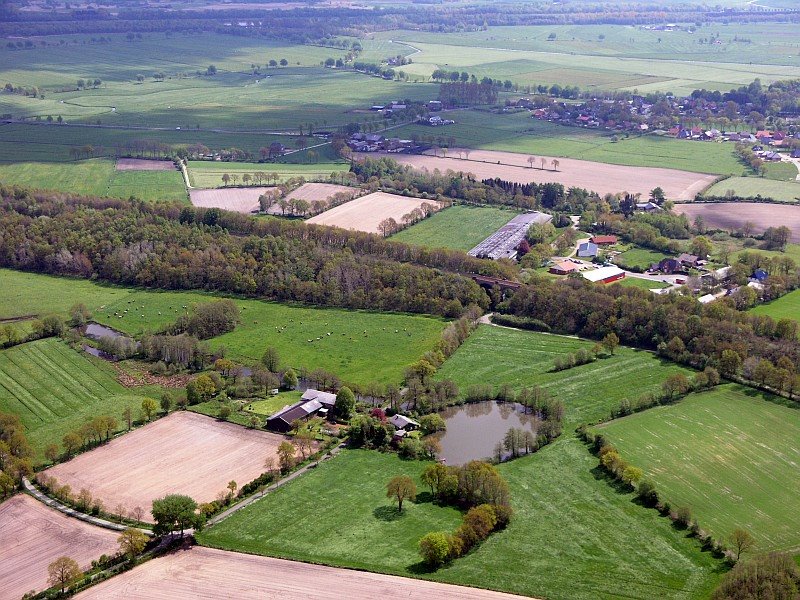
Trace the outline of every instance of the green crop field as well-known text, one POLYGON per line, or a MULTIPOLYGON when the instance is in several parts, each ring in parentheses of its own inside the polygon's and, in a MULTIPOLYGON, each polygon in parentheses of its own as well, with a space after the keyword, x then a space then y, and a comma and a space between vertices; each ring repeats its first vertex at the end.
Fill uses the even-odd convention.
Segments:
POLYGON ((116 381, 113 369, 109 364, 72 349, 59 339, 46 339, 25 344, 0 351, 0 411, 19 415, 35 452, 37 462, 43 461, 43 452, 47 444, 54 443, 60 446, 63 436, 94 416, 110 413, 122 424, 122 411, 129 405, 137 416, 146 390, 129 391, 116 381))
POLYGON ((510 383, 515 390, 527 386, 540 385, 546 387, 555 398, 563 401, 566 407, 566 421, 568 425, 594 421, 603 418, 625 398, 631 400, 645 393, 657 391, 664 380, 675 372, 690 374, 686 369, 661 360, 649 352, 620 347, 614 356, 560 372, 551 372, 555 358, 575 351, 580 348, 591 349, 595 342, 573 338, 485 325, 481 325, 471 336, 439 370, 435 376, 439 379, 453 379, 463 393, 470 385, 510 383))
POLYGON ((730 177, 711 186, 704 194, 710 196, 725 196, 732 190, 735 195, 746 197, 760 196, 780 201, 797 202, 800 197, 800 182, 794 181, 784 181, 755 177, 730 177))
POLYGON ((519 85, 538 84, 577 85, 583 89, 618 89, 642 92, 661 91, 687 94, 698 88, 725 90, 747 84, 757 77, 765 82, 794 77, 800 63, 799 46, 791 24, 733 25, 715 25, 699 28, 695 34, 684 31, 648 31, 633 26, 597 25, 532 26, 526 27, 492 27, 479 31, 451 33, 412 31, 390 31, 375 33, 376 43, 390 44, 394 50, 387 49, 386 55, 408 54, 414 62, 403 69, 414 77, 425 81, 434 69, 465 70, 479 77, 507 79, 519 85), (718 33, 720 44, 703 44, 699 40, 718 33))
MULTIPOLYGON (((362 384, 372 381, 399 383, 405 367, 433 347, 445 325, 444 320, 425 316, 296 306, 246 299, 237 299, 242 322, 234 331, 209 341, 213 348, 224 346, 231 358, 248 363, 258 362, 269 345, 277 348, 284 363, 294 367, 322 368, 337 374, 345 381, 362 384)), ((101 285, 84 281, 0 270, 0 319, 38 314, 57 313, 64 315, 75 302, 82 302, 93 312, 95 320, 131 335, 157 331, 173 321, 193 304, 222 297, 205 293, 150 291, 101 285)))
POLYGON ((796 500, 800 491, 800 411, 768 400, 764 395, 750 388, 729 384, 708 392, 691 395, 675 405, 656 408, 612 422, 600 428, 627 461, 644 469, 645 475, 653 480, 664 498, 674 506, 689 506, 702 527, 720 539, 726 537, 737 527, 744 527, 756 538, 759 552, 800 549, 800 514, 796 509, 796 500))
POLYGON ((263 172, 269 174, 278 173, 280 183, 292 177, 302 177, 310 181, 328 181, 332 173, 346 173, 349 169, 349 164, 342 162, 324 162, 308 164, 268 163, 244 163, 200 161, 190 161, 189 166, 189 175, 192 186, 200 188, 209 188, 224 187, 223 174, 237 175, 241 182, 241 176, 246 173, 251 175, 256 172, 263 172))
POLYGON ((650 290, 657 289, 663 289, 671 286, 662 282, 643 279, 628 276, 614 284, 626 287, 637 287, 637 288, 650 290))
POLYGON ((768 303, 759 305, 753 308, 750 312, 762 315, 767 315, 776 320, 786 318, 800 320, 800 290, 796 290, 768 303))
POLYGON ((446 209, 392 236, 392 240, 427 247, 442 247, 466 251, 471 249, 484 239, 511 220, 517 213, 513 211, 490 207, 477 207, 458 205, 446 209))
POLYGON ((457 147, 464 147, 508 151, 541 156, 563 157, 629 166, 659 167, 722 175, 743 175, 746 169, 735 156, 733 144, 693 142, 654 135, 623 137, 607 131, 558 125, 550 122, 533 119, 528 111, 508 114, 501 114, 475 110, 451 111, 447 115, 457 123, 435 131, 422 125, 407 125, 394 131, 402 137, 420 136, 453 137, 457 147))
POLYGON ((633 503, 629 494, 621 494, 596 475, 596 460, 576 439, 564 439, 532 456, 501 465, 500 470, 509 481, 515 516, 507 530, 494 534, 472 553, 431 574, 420 563, 415 542, 427 531, 452 530, 461 520, 456 510, 437 506, 422 496, 419 503, 407 503, 401 516, 385 496, 385 484, 392 476, 405 473, 417 479, 418 493, 426 492, 417 476, 426 463, 400 460, 396 455, 356 450, 347 451, 197 536, 201 544, 220 548, 497 589, 541 598, 578 600, 615 597, 638 598, 705 598, 715 583, 717 565, 707 553, 701 553, 695 541, 674 530, 667 519, 633 503))

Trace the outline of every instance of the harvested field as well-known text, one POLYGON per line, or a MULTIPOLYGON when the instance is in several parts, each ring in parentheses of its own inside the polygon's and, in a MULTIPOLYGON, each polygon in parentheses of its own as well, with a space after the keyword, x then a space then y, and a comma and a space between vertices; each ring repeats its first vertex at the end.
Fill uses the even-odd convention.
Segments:
POLYGON ((379 223, 385 219, 394 218, 399 224, 403 216, 425 203, 440 206, 436 201, 405 197, 382 192, 375 192, 351 201, 324 212, 306 221, 307 223, 334 226, 345 229, 356 230, 371 233, 379 233, 379 223))
POLYGON ((141 159, 121 158, 116 161, 116 171, 167 171, 176 169, 175 165, 172 161, 164 160, 151 160, 141 159))
POLYGON ((698 216, 702 217, 707 228, 734 231, 742 227, 745 222, 753 222, 755 233, 761 233, 769 227, 787 226, 792 232, 792 242, 800 242, 800 206, 785 205, 765 203, 697 203, 695 204, 679 204, 674 207, 674 212, 686 214, 691 222, 698 216))
POLYGON ((82 521, 68 517, 48 507, 27 495, 19 494, 0 504, 0 598, 15 599, 32 590, 41 591, 48 587, 47 567, 55 559, 65 555, 75 560, 83 570, 88 568, 91 562, 104 554, 110 555, 118 551, 117 532, 93 526, 82 521))
POLYGON ((249 187, 245 188, 190 189, 190 199, 192 204, 197 207, 216 208, 243 213, 250 213, 259 210, 259 196, 266 193, 276 193, 275 188, 265 187, 249 187))
POLYGON ((348 193, 352 199, 360 190, 356 188, 334 184, 318 183, 306 183, 293 191, 286 196, 286 200, 299 199, 305 200, 310 203, 316 201, 328 202, 330 198, 339 193, 348 193))
MULTIPOLYGON (((654 187, 661 187, 670 200, 690 200, 714 182, 715 176, 661 168, 621 166, 566 158, 558 158, 558 171, 553 170, 552 158, 545 157, 545 169, 541 169, 541 156, 536 156, 532 169, 528 162, 530 155, 507 152, 479 150, 470 150, 468 160, 456 157, 444 158, 425 155, 391 155, 399 163, 431 171, 435 169, 471 172, 481 179, 498 177, 505 180, 521 183, 544 183, 551 182, 562 183, 567 187, 582 187, 602 194, 624 192, 639 193, 645 198, 654 187)), ((457 154, 459 150, 453 149, 451 155, 457 154)))
POLYGON ((276 449, 284 437, 273 433, 251 429, 188 412, 176 412, 169 416, 116 439, 107 444, 47 470, 47 474, 54 477, 62 484, 69 484, 73 490, 88 489, 112 511, 120 504, 128 511, 138 506, 144 508, 148 519, 152 501, 167 494, 178 493, 189 495, 199 502, 210 502, 233 480, 242 485, 258 477, 264 470, 264 461, 269 456, 275 456, 276 449))
POLYGON ((82 600, 122 598, 126 599, 171 600, 175 598, 215 598, 260 599, 267 598, 327 600, 332 597, 370 600, 374 598, 392 599, 487 600, 502 600, 522 597, 498 592, 399 577, 256 556, 199 547, 191 547, 148 562, 87 590, 75 597, 82 600))

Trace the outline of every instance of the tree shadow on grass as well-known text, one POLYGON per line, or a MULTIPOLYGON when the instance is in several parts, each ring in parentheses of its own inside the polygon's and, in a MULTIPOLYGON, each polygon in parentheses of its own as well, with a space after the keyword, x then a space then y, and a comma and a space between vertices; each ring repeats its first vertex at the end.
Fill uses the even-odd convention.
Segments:
POLYGON ((423 561, 421 561, 410 565, 405 569, 411 574, 416 575, 420 575, 431 574, 436 572, 442 568, 440 567, 435 567, 428 564, 423 561))
POLYGON ((395 506, 383 505, 385 506, 380 506, 374 509, 373 514, 376 518, 382 521, 389 522, 395 521, 403 517, 404 513, 403 512, 399 512, 395 506))
POLYGON ((418 493, 414 501, 415 504, 430 503, 434 502, 435 498, 429 491, 423 491, 425 492, 418 493))
POLYGON ((606 482, 613 490, 622 495, 629 495, 635 490, 631 485, 622 481, 612 477, 601 465, 597 465, 589 471, 596 480, 606 482))

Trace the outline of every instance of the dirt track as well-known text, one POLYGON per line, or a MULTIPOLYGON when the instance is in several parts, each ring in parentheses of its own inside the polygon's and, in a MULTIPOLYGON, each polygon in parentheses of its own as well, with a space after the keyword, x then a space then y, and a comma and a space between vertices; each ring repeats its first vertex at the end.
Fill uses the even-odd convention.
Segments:
POLYGON ((394 154, 389 156, 400 163, 419 168, 460 171, 473 173, 480 179, 499 177, 506 180, 521 183, 542 183, 553 182, 562 183, 567 187, 581 187, 600 194, 625 192, 641 194, 642 198, 646 198, 654 187, 661 187, 669 200, 693 200, 695 195, 713 183, 717 176, 662 168, 630 167, 564 158, 559 159, 558 171, 553 170, 552 159, 547 157, 544 170, 541 166, 540 157, 536 157, 532 169, 528 163, 529 155, 508 152, 473 150, 469 151, 469 160, 458 158, 458 150, 454 149, 448 158, 435 157, 426 155, 412 155, 394 154))
POLYGON ((65 555, 75 560, 84 569, 103 554, 111 555, 118 550, 118 533, 90 525, 62 514, 23 494, 19 494, 0 504, 0 598, 18 599, 31 590, 40 591, 48 587, 47 567, 55 559, 65 555))
POLYGON ((75 494, 84 487, 104 501, 106 510, 114 512, 120 503, 129 511, 140 505, 145 511, 145 520, 151 520, 150 511, 153 500, 171 493, 187 494, 200 503, 214 500, 219 492, 225 491, 229 481, 234 480, 240 485, 250 482, 264 472, 264 461, 269 456, 276 457, 276 450, 284 436, 258 430, 254 430, 194 413, 179 411, 46 471, 62 484, 69 484, 75 494))
POLYGON ((760 203, 697 203, 695 204, 679 204, 674 207, 675 212, 685 214, 690 221, 694 220, 698 215, 702 217, 706 227, 710 228, 734 231, 742 227, 745 222, 750 221, 755 225, 753 233, 762 233, 767 227, 779 227, 785 225, 792 231, 792 241, 800 244, 800 206, 782 204, 760 203))
POLYGON ((130 158, 119 158, 116 163, 116 170, 121 171, 166 171, 175 170, 175 165, 172 161, 162 160, 132 159, 130 158))
POLYGON ((375 233, 379 233, 379 223, 387 218, 394 218, 399 224, 403 216, 426 202, 438 206, 439 203, 433 200, 426 200, 411 198, 380 192, 375 192, 340 205, 307 220, 306 223, 335 226, 340 228, 375 233))
POLYGON ((418 580, 249 555, 199 547, 193 547, 146 563, 98 585, 76 596, 80 600, 106 600, 110 599, 141 600, 211 599, 228 598, 233 599, 330 600, 336 598, 346 598, 350 600, 396 599, 419 600, 508 600, 522 598, 514 595, 418 580))

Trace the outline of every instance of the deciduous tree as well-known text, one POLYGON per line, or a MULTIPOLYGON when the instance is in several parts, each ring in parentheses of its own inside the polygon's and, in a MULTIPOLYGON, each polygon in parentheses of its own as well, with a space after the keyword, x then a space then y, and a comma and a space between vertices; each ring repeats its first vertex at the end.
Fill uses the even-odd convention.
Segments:
POLYGON ((71 558, 65 556, 61 556, 48 565, 48 583, 53 587, 58 587, 63 595, 65 590, 81 578, 82 572, 77 562, 71 558))
POLYGON ((404 500, 415 500, 417 491, 414 481, 408 476, 401 475, 393 477, 387 484, 387 497, 396 499, 398 506, 398 512, 402 512, 402 507, 404 500))

